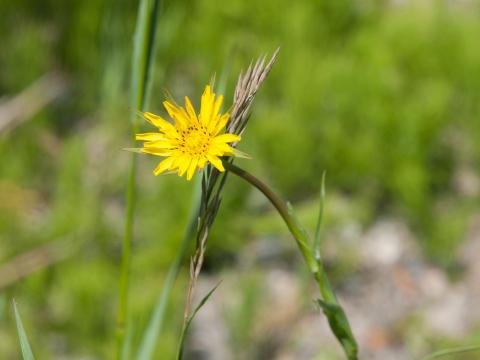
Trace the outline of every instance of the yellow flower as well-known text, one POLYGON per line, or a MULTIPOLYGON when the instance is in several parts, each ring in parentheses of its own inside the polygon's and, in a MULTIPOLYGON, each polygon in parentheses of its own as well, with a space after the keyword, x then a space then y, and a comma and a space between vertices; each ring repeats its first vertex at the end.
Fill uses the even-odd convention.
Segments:
POLYGON ((222 133, 229 119, 230 113, 220 114, 220 109, 223 99, 221 95, 216 98, 209 84, 207 85, 201 99, 201 107, 198 117, 189 98, 185 96, 185 107, 179 106, 170 101, 164 101, 163 105, 174 122, 174 124, 157 115, 147 112, 143 113, 144 118, 158 128, 158 132, 136 134, 136 140, 144 141, 143 148, 139 149, 140 152, 165 157, 154 170, 154 174, 158 175, 168 170, 182 176, 186 174, 187 180, 191 180, 197 168, 202 170, 208 162, 222 172, 225 170, 220 157, 225 156, 242 156, 242 153, 232 147, 229 143, 240 141, 240 136, 229 133, 222 133))

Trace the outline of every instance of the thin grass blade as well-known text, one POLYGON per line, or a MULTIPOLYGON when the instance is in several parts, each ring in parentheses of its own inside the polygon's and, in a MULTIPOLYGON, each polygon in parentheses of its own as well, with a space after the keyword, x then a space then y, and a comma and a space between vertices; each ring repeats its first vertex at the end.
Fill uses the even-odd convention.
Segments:
POLYGON ((320 249, 321 241, 321 229, 323 221, 324 210, 325 196, 326 191, 325 190, 325 177, 327 173, 323 172, 322 177, 320 193, 320 197, 319 214, 317 221, 313 246, 313 252, 316 259, 320 261, 321 253, 320 249))
MULTIPOLYGON (((160 0, 140 0, 134 39, 132 61, 130 99, 131 107, 136 110, 143 110, 146 101, 152 69, 152 65, 155 52, 155 40, 160 3, 160 0)), ((137 160, 135 154, 132 154, 129 171, 126 195, 126 210, 124 236, 122 243, 122 252, 120 281, 119 302, 117 314, 116 337, 116 358, 120 359, 122 355, 128 308, 128 295, 131 251, 133 235, 133 229, 136 194, 136 174, 137 160)), ((133 112, 131 116, 132 128, 132 142, 138 130, 138 123, 140 123, 133 112)))
POLYGON ((22 358, 25 360, 33 360, 35 359, 29 343, 28 338, 21 319, 15 300, 13 300, 13 306, 15 318, 21 349, 22 354, 22 358))
MULTIPOLYGON (((156 49, 155 42, 158 18, 159 16, 160 0, 141 0, 139 6, 139 10, 134 38, 133 59, 132 67, 131 90, 131 105, 133 109, 142 111, 146 102, 147 92, 152 71, 152 65, 156 49)), ((133 116, 135 126, 135 116, 133 116)))
POLYGON ((456 354, 469 352, 480 351, 480 345, 477 345, 473 346, 467 346, 448 349, 441 350, 433 353, 421 358, 420 360, 429 360, 456 354))
POLYGON ((221 283, 220 281, 216 286, 211 289, 203 299, 201 300, 192 313, 185 323, 181 334, 178 352, 177 355, 177 360, 181 360, 183 356, 185 339, 189 329, 190 325, 192 322, 194 318, 197 313, 205 304, 221 283))
POLYGON ((135 332, 134 329, 132 322, 130 322, 128 327, 127 328, 125 338, 123 345, 121 357, 122 360, 129 360, 133 357, 131 357, 132 352, 133 336, 135 332))

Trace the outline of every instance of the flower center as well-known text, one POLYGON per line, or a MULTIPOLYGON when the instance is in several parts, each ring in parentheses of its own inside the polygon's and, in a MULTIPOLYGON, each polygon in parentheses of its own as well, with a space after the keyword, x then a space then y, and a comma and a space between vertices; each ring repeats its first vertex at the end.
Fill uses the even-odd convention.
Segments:
POLYGON ((208 150, 209 146, 211 142, 211 137, 208 133, 206 128, 202 125, 193 125, 184 130, 180 131, 180 135, 181 137, 180 141, 179 148, 182 152, 192 156, 198 156, 205 155, 208 150))

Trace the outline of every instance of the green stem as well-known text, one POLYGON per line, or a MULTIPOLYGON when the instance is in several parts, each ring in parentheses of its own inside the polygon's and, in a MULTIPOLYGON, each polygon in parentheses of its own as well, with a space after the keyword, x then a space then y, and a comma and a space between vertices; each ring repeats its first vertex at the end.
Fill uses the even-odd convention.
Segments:
POLYGON ((253 175, 242 169, 226 161, 223 162, 226 169, 230 171, 248 182, 262 192, 276 209, 286 224, 295 239, 304 258, 310 270, 317 282, 322 295, 326 301, 337 303, 336 299, 332 292, 325 286, 324 282, 323 269, 320 263, 314 257, 309 249, 309 241, 308 236, 299 225, 297 220, 292 215, 286 203, 264 183, 253 175))
POLYGON ((345 313, 339 304, 325 272, 323 268, 323 264, 320 258, 315 258, 308 235, 295 217, 291 208, 288 203, 286 203, 265 184, 253 175, 227 161, 223 161, 224 167, 229 171, 240 177, 261 191, 276 209, 283 219, 294 238, 304 259, 318 286, 323 300, 318 301, 328 319, 331 330, 340 342, 349 360, 357 360, 357 345, 345 313))

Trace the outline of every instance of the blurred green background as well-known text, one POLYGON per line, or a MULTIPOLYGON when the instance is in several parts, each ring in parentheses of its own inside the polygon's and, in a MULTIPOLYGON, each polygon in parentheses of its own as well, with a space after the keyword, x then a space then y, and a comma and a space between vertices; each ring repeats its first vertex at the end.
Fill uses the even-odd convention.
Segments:
MULTIPOLYGON (((411 230, 423 261, 461 284, 463 280, 462 265, 457 255, 479 210, 480 122, 480 3, 476 1, 412 1, 362 0, 273 1, 234 0, 164 1, 158 22, 157 53, 148 110, 162 114, 163 87, 180 100, 186 94, 198 105, 201 91, 215 71, 230 100, 237 76, 255 58, 282 46, 278 61, 255 99, 251 121, 239 147, 254 158, 237 163, 258 175, 296 205, 303 221, 313 229, 322 172, 327 171, 327 206, 326 239, 335 244, 335 230, 353 223, 363 231, 382 218, 391 217, 402 220, 411 230)), ((130 155, 120 149, 130 146, 129 80, 133 34, 138 3, 132 0, 35 1, 31 0, 0 0, 0 318, 0 359, 19 359, 19 350, 9 301, 15 296, 38 358, 112 359, 127 174, 130 155)), ((224 200, 211 237, 205 267, 206 276, 234 277, 240 295, 239 304, 224 317, 231 344, 239 359, 276 358, 263 355, 262 341, 250 329, 259 327, 260 299, 265 280, 261 265, 247 265, 257 241, 280 249, 279 262, 294 258, 296 266, 291 269, 303 287, 309 282, 285 228, 261 197, 236 178, 230 178, 224 193, 224 200)), ((135 342, 148 319, 168 267, 175 255, 190 212, 192 184, 175 176, 154 177, 151 173, 158 158, 140 157, 131 290, 131 307, 135 342)), ((344 284, 361 268, 355 249, 361 249, 360 237, 329 260, 334 283, 344 284)), ((183 310, 173 307, 157 349, 167 359, 175 348, 183 310)), ((405 340, 401 329, 395 330, 406 353, 431 349, 405 340)), ((188 272, 187 265, 171 301, 182 304, 188 272)), ((427 341, 434 348, 451 340, 434 338, 427 341)), ((303 309, 310 309, 313 296, 305 295, 303 309)), ((318 359, 341 358, 337 348, 330 357, 319 355, 318 359)), ((480 338, 478 329, 465 338, 480 338)))

